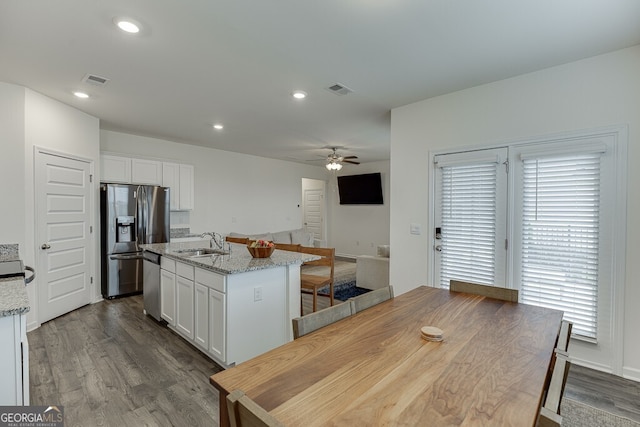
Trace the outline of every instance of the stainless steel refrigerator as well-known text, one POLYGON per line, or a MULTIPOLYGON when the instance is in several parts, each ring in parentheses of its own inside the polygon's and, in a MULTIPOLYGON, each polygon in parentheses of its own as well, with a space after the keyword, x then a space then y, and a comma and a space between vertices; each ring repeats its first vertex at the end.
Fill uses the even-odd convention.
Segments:
POLYGON ((111 298, 121 295, 143 292, 143 256, 138 244, 159 243, 169 242, 170 224, 169 188, 156 186, 113 184, 102 183, 100 194, 101 222, 101 251, 102 269, 101 286, 103 298, 111 298))

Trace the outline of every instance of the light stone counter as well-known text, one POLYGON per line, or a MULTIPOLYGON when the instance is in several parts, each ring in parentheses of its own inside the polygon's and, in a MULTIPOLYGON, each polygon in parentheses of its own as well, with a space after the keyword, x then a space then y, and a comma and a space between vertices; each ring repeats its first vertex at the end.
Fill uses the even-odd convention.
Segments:
MULTIPOLYGON (((30 307, 25 285, 24 278, 19 277, 17 278, 4 278, 0 279, 0 317, 24 314, 30 310, 30 307)), ((0 244, 0 262, 9 262, 19 260, 19 249, 18 244, 0 244)))
POLYGON ((198 257, 185 256, 175 251, 187 249, 208 248, 208 242, 184 242, 182 243, 164 243, 139 245, 142 249, 201 268, 208 269, 223 274, 234 274, 302 263, 320 258, 319 256, 289 251, 275 250, 269 258, 252 258, 245 245, 230 243, 231 249, 230 253, 222 255, 217 254, 198 257))
POLYGON ((0 279, 0 317, 24 314, 30 310, 29 302, 25 285, 23 278, 8 278, 4 279, 0 279))

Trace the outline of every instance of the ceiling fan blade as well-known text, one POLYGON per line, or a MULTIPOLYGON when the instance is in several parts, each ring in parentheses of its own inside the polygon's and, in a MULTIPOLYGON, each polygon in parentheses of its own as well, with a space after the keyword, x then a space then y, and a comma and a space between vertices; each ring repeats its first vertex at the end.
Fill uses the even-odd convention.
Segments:
POLYGON ((357 159, 358 157, 354 155, 350 156, 346 156, 342 158, 344 159, 357 159))
POLYGON ((349 160, 343 160, 343 163, 348 163, 357 165, 361 163, 360 162, 349 160))

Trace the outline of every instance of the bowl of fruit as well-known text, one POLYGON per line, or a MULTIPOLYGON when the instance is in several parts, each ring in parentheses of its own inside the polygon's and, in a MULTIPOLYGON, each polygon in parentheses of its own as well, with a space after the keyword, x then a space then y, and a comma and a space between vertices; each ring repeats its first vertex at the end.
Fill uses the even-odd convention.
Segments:
POLYGON ((272 241, 259 240, 250 242, 247 246, 248 250, 254 258, 265 258, 270 257, 275 249, 275 245, 272 241))

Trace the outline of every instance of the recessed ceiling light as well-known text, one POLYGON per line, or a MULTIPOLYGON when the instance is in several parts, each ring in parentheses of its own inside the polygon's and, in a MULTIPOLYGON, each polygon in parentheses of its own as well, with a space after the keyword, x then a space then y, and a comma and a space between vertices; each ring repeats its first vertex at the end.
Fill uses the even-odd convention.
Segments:
POLYGON ((221 130, 225 127, 221 124, 215 124, 213 125, 214 129, 219 130, 221 130))
POLYGON ((293 92, 292 95, 295 99, 302 99, 306 98, 308 94, 304 91, 300 90, 297 90, 293 92))
POLYGON ((72 92, 76 97, 84 99, 89 98, 89 95, 87 93, 79 91, 72 92))
POLYGON ((122 18, 116 17, 113 21, 121 30, 131 34, 139 33, 141 29, 141 25, 137 22, 131 19, 127 18, 122 18))

